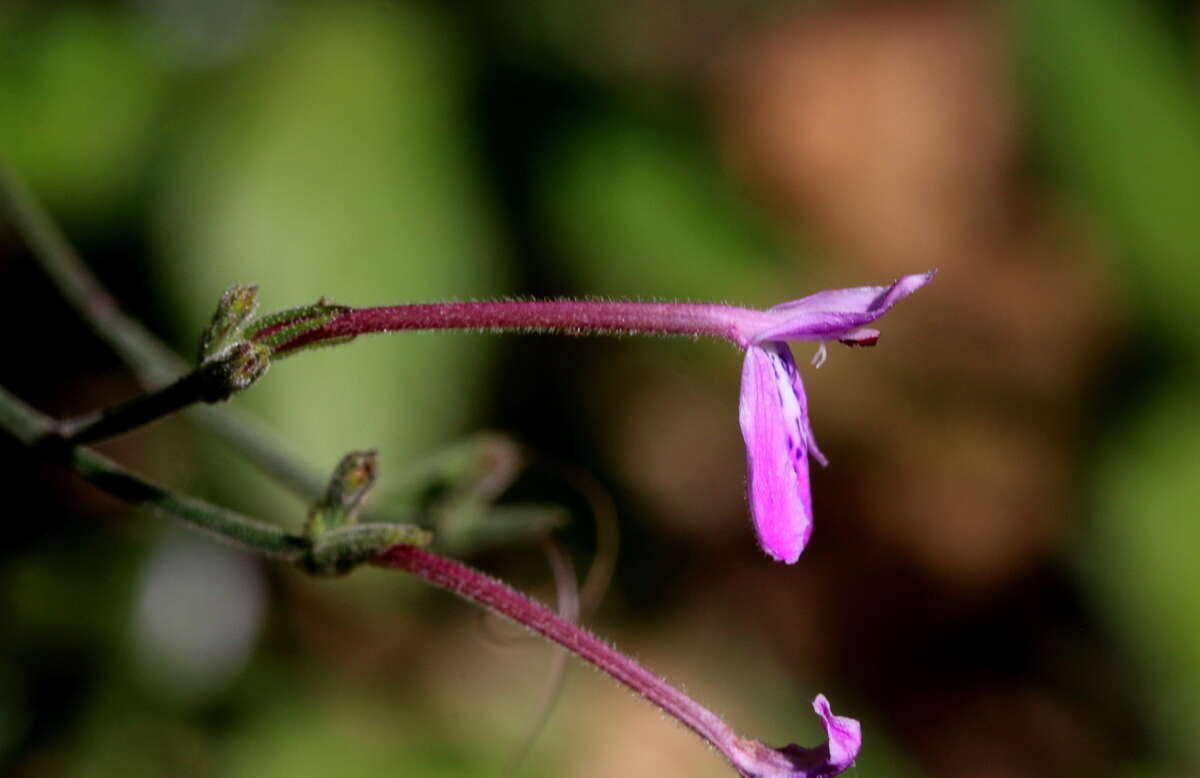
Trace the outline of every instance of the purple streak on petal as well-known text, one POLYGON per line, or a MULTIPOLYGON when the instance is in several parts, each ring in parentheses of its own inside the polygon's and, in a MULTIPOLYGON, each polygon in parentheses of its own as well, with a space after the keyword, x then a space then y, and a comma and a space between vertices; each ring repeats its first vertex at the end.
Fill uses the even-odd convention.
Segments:
POLYGON ((799 415, 807 454, 817 461, 823 467, 827 467, 829 463, 828 459, 819 448, 812 428, 810 416, 808 412, 806 392, 797 367, 790 349, 784 344, 779 344, 783 366, 798 402, 799 415))
POLYGON ((747 348, 741 387, 740 424, 747 449, 749 501, 754 522, 762 548, 771 557, 790 564, 797 560, 811 535, 812 517, 808 456, 811 445, 805 393, 790 351, 782 342, 747 348))
POLYGON ((774 340, 828 340, 837 339, 879 318, 897 302, 928 283, 936 271, 902 277, 889 286, 862 287, 823 291, 795 301, 780 304, 770 309, 770 313, 779 317, 779 323, 756 334, 753 340, 757 343, 774 340))

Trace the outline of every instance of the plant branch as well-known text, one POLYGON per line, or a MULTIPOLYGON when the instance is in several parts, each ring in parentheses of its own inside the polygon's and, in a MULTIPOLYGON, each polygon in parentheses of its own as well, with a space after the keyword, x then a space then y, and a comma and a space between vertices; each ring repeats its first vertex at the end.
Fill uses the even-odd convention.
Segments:
POLYGON ((178 519, 192 527, 222 538, 246 550, 271 558, 292 562, 300 561, 310 546, 307 538, 191 497, 178 495, 138 477, 109 459, 87 448, 55 440, 51 437, 58 427, 55 421, 28 406, 0 386, 0 426, 21 443, 34 449, 47 459, 70 469, 110 494, 154 509, 158 512, 178 519))
POLYGON ((61 421, 57 425, 57 435, 63 442, 75 444, 94 442, 132 430, 195 404, 221 402, 251 384, 265 372, 269 363, 265 347, 247 343, 238 343, 203 361, 198 368, 159 390, 150 392, 108 409, 61 421))
POLYGON ((145 425, 200 401, 202 394, 202 383, 197 372, 187 374, 160 390, 149 392, 107 409, 88 413, 78 417, 63 420, 57 424, 57 433, 64 443, 75 444, 86 444, 109 438, 145 425))

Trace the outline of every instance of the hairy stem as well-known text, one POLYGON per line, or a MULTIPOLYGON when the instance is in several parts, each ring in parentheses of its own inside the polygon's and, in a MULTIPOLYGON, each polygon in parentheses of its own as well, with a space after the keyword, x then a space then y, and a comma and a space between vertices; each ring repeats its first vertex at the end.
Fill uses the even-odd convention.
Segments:
POLYGON ((634 333, 651 334, 706 335, 725 339, 744 347, 748 341, 746 330, 765 316, 764 312, 727 305, 708 304, 591 300, 546 300, 542 301, 496 301, 421 303, 349 310, 279 346, 276 351, 281 354, 304 346, 366 334, 398 331, 459 329, 493 331, 556 332, 570 334, 634 333))
POLYGON ((567 621, 550 609, 532 600, 498 580, 458 562, 413 546, 396 546, 374 559, 375 565, 403 570, 448 590, 476 604, 490 609, 556 643, 628 687, 692 730, 736 764, 740 757, 731 750, 731 745, 742 741, 720 718, 634 660, 586 630, 567 621))

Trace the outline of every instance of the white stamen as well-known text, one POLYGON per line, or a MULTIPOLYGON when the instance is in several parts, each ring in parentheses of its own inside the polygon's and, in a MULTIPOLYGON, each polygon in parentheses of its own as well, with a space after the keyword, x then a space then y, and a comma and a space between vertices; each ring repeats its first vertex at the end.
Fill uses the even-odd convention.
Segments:
POLYGON ((827 358, 827 351, 825 342, 821 342, 811 360, 811 364, 816 368, 820 368, 825 362, 827 358))

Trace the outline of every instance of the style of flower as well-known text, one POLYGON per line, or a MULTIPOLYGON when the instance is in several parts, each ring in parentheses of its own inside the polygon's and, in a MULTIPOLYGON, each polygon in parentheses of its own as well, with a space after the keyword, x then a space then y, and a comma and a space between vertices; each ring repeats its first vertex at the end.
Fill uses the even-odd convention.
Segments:
POLYGON ((850 346, 873 346, 881 333, 865 327, 883 315, 897 302, 931 281, 935 271, 902 277, 890 285, 824 291, 770 308, 764 326, 748 336, 740 394, 740 424, 748 454, 748 496, 754 523, 762 549, 776 560, 794 564, 810 539, 813 520, 809 474, 809 456, 822 465, 829 463, 816 444, 810 421, 805 390, 787 341, 815 341, 820 344, 812 362, 818 368, 826 359, 825 342, 835 340, 850 346))

